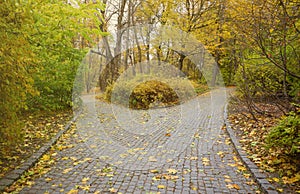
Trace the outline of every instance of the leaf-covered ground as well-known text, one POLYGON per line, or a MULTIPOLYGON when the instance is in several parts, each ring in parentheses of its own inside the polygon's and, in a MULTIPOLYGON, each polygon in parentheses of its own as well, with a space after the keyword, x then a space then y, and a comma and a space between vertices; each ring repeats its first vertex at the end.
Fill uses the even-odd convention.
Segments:
POLYGON ((265 140, 272 127, 278 124, 279 119, 283 116, 283 112, 279 110, 275 104, 268 104, 260 103, 254 104, 260 109, 269 114, 255 114, 257 121, 253 119, 252 115, 248 112, 246 107, 241 102, 237 102, 233 100, 229 109, 230 114, 229 118, 232 126, 239 138, 243 148, 247 152, 250 159, 263 171, 267 174, 269 182, 271 182, 277 190, 278 192, 287 193, 300 193, 300 177, 299 166, 297 170, 297 165, 299 165, 300 161, 296 162, 286 156, 279 151, 275 151, 271 149, 267 149, 266 146, 265 140))
POLYGON ((24 127, 22 128, 20 136, 22 136, 22 138, 14 142, 10 141, 0 142, 0 178, 4 176, 10 171, 14 169, 24 162, 30 156, 47 142, 61 130, 63 130, 65 125, 70 119, 73 115, 72 111, 68 110, 67 111, 59 112, 54 113, 44 112, 37 114, 29 114, 23 117, 24 127))

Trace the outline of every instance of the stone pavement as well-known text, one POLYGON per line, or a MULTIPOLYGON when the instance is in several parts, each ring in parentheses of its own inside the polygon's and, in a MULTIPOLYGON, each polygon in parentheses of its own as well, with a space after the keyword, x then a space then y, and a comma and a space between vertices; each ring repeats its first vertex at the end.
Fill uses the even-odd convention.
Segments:
POLYGON ((187 102, 179 106, 146 110, 130 110, 117 106, 94 100, 94 96, 84 96, 85 113, 78 120, 76 124, 76 134, 64 141, 66 145, 74 145, 67 149, 56 150, 57 154, 53 156, 56 161, 49 172, 34 180, 32 186, 23 188, 22 193, 110 193, 256 193, 258 188, 253 179, 242 165, 235 153, 229 137, 223 129, 223 113, 226 100, 225 90, 218 90, 187 102))

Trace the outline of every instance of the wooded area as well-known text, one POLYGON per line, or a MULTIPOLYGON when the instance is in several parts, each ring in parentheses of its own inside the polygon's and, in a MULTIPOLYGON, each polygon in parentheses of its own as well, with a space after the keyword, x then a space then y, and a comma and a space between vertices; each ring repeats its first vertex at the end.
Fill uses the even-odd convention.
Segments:
MULTIPOLYGON (((299 162, 300 154, 299 119, 300 79, 300 2, 296 0, 144 0, 121 0, 117 1, 101 0, 72 1, 68 0, 1 0, 0 5, 0 99, 0 141, 2 145, 21 139, 23 135, 21 131, 24 124, 20 118, 29 113, 46 112, 71 109, 73 104, 72 97, 74 80, 80 63, 99 64, 84 70, 86 80, 83 89, 88 92, 96 86, 109 97, 114 83, 125 70, 131 67, 133 76, 149 71, 146 61, 155 60, 171 64, 187 75, 197 86, 200 93, 207 90, 208 86, 212 87, 218 85, 218 75, 222 76, 226 86, 237 86, 237 101, 247 108, 249 114, 247 118, 259 122, 260 115, 268 115, 271 111, 260 107, 257 103, 273 104, 287 118, 288 122, 282 121, 267 137, 268 146, 285 151, 278 152, 294 159, 294 163, 299 162), (216 65, 209 84, 194 63, 183 54, 170 49, 170 45, 159 45, 155 47, 149 44, 150 37, 139 37, 141 32, 134 32, 135 36, 131 38, 124 29, 145 24, 156 26, 168 25, 187 33, 196 38, 215 59, 216 65), (141 39, 144 44, 137 44, 132 48, 132 41, 136 43, 141 39), (94 77, 101 71, 100 77, 94 77), (110 43, 113 36, 114 44, 110 43)), ((174 103, 178 98, 162 84, 154 83, 161 92, 166 91, 174 103)), ((298 178, 296 182, 300 180, 299 163, 294 171, 298 178)), ((139 88, 140 93, 147 93, 146 89, 139 88)))

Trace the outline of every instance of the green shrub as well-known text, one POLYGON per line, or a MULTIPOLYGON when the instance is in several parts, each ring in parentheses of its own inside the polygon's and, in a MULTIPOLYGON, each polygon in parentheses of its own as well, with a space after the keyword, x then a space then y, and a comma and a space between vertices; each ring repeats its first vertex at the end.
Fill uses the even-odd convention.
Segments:
POLYGON ((119 81, 114 84, 107 87, 105 93, 105 98, 107 101, 123 105, 135 109, 147 109, 153 106, 160 105, 166 106, 178 104, 180 102, 185 101, 190 99, 196 95, 196 90, 203 92, 205 89, 205 87, 194 87, 188 79, 172 78, 162 79, 149 76, 149 77, 146 76, 142 79, 139 75, 134 78, 129 80, 123 80, 119 81))
POLYGON ((267 137, 266 141, 267 145, 267 148, 272 148, 279 151, 284 154, 292 157, 297 156, 299 157, 300 151, 300 115, 300 111, 296 112, 298 113, 292 112, 290 112, 289 115, 280 120, 279 124, 273 128, 271 130, 267 137))
POLYGON ((153 103, 174 104, 178 104, 179 100, 179 99, 176 93, 166 84, 155 80, 151 80, 143 83, 134 88, 134 89, 131 94, 129 99, 130 105, 129 103, 130 108, 144 109, 148 109, 153 103))
POLYGON ((250 95, 248 97, 255 98, 257 98, 275 96, 283 91, 283 87, 282 82, 283 78, 282 73, 278 70, 274 69, 270 64, 262 64, 264 65, 252 64, 251 63, 245 65, 244 69, 240 68, 236 76, 236 82, 238 87, 238 91, 242 94, 242 97, 247 97, 246 95, 250 95))

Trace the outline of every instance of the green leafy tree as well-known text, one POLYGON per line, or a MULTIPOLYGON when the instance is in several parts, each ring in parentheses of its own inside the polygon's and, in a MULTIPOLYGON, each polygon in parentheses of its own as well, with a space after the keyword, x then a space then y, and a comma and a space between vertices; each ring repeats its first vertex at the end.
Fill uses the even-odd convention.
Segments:
POLYGON ((7 1, 5 0, 0 2, 0 36, 1 40, 0 47, 0 95, 1 99, 0 104, 0 114, 1 138, 11 140, 19 133, 17 124, 19 115, 21 111, 35 109, 50 109, 54 110, 69 107, 71 103, 73 83, 77 68, 81 61, 88 47, 101 35, 99 15, 100 10, 104 8, 103 4, 98 1, 92 1, 88 3, 78 3, 78 5, 71 5, 62 0, 39 0, 33 1, 21 0, 17 1, 13 0, 7 1))
MULTIPOLYGON (((30 75, 35 71, 37 59, 35 53, 30 48, 31 46, 28 40, 30 28, 33 24, 33 21, 28 10, 31 8, 25 3, 18 3, 14 1, 0 1, 0 39, 1 37, 0 46, 0 95, 0 125, 1 127, 0 136, 9 139, 10 137, 3 135, 6 134, 5 129, 13 125, 17 125, 17 114, 23 109, 27 109, 26 98, 27 94, 36 95, 37 93, 33 87, 33 79, 30 75)), ((13 130, 11 134, 19 134, 16 132, 17 127, 12 127, 13 130)))
POLYGON ((96 9, 103 8, 100 3, 92 3, 80 4, 76 7, 66 4, 61 1, 37 1, 31 5, 34 16, 34 26, 30 40, 32 44, 32 48, 38 57, 39 61, 38 71, 34 75, 34 85, 41 95, 37 96, 31 96, 29 100, 31 107, 42 109, 60 109, 70 107, 72 102, 72 93, 73 83, 78 66, 86 52, 86 48, 92 46, 93 42, 102 34, 99 28, 100 22, 98 18, 99 14, 96 9))

